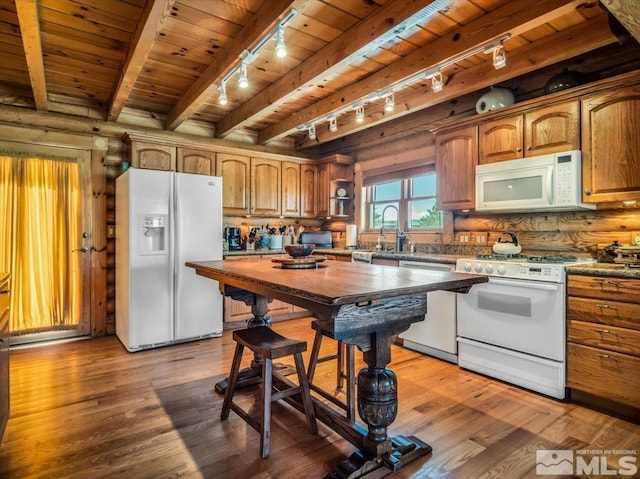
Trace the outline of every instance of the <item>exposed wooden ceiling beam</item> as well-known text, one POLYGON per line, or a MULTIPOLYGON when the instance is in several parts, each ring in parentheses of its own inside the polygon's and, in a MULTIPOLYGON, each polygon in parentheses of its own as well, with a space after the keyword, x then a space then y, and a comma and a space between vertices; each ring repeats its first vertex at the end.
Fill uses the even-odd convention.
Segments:
POLYGON ((18 16, 23 46, 25 53, 26 59, 32 91, 36 108, 39 111, 48 111, 48 104, 47 91, 41 41, 37 0, 16 0, 15 5, 18 16))
POLYGON ((389 2, 369 15, 302 63, 283 76, 258 95, 241 105, 218 122, 216 126, 216 137, 223 137, 233 130, 247 126, 251 122, 260 119, 269 112, 298 95, 298 90, 314 82, 330 76, 341 67, 355 57, 362 56, 364 49, 371 48, 370 44, 383 35, 398 29, 400 24, 430 4, 435 3, 434 0, 415 0, 400 2, 389 2))
MULTIPOLYGON (((446 87, 440 93, 433 93, 429 87, 415 90, 413 94, 402 98, 402 108, 392 114, 382 112, 382 108, 368 115, 368 127, 379 125, 372 136, 381 135, 381 130, 390 129, 392 124, 401 129, 403 123, 396 120, 406 115, 409 115, 422 109, 431 107, 527 73, 529 73, 615 42, 615 38, 610 32, 606 18, 602 15, 511 51, 508 55, 508 67, 496 71, 490 61, 462 71, 446 78, 446 87), (553 47, 562 44, 562 50, 553 47), (589 42, 583 41, 588 34, 589 42), (395 123, 389 123, 391 118, 395 119, 395 123)), ((297 144, 298 148, 312 147, 348 135, 348 139, 341 146, 341 151, 352 143, 366 144, 368 135, 362 131, 360 125, 356 126, 354 121, 339 125, 338 132, 332 133, 326 128, 316 128, 316 140, 311 141, 306 138, 297 144)))
POLYGON ((186 120, 209 98, 214 94, 219 81, 239 63, 241 52, 251 49, 268 31, 272 29, 299 0, 271 0, 262 4, 251 19, 243 28, 226 53, 220 60, 211 64, 200 77, 182 97, 167 117, 166 129, 173 130, 186 120))
POLYGON ((175 0, 159 0, 147 2, 146 8, 131 44, 126 60, 113 94, 111 104, 108 113, 108 120, 117 121, 126 101, 132 90, 152 48, 157 33, 161 30, 166 18, 170 12, 175 0))
POLYGON ((373 92, 390 87, 413 75, 437 65, 477 46, 488 42, 508 33, 515 36, 547 22, 555 16, 569 12, 581 4, 582 0, 563 1, 553 0, 541 0, 532 4, 525 2, 511 2, 439 39, 414 52, 348 87, 329 96, 275 124, 269 126, 259 133, 259 144, 294 133, 299 126, 322 118, 347 105, 360 101, 373 92))
POLYGON ((640 42, 640 1, 634 0, 601 0, 603 4, 617 19, 638 42, 640 42))

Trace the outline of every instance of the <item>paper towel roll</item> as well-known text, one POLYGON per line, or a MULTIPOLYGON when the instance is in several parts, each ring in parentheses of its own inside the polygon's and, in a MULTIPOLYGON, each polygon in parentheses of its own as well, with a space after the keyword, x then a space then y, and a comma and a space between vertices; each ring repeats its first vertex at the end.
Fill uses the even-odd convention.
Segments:
POLYGON ((346 247, 357 247, 357 229, 356 225, 346 225, 346 247))

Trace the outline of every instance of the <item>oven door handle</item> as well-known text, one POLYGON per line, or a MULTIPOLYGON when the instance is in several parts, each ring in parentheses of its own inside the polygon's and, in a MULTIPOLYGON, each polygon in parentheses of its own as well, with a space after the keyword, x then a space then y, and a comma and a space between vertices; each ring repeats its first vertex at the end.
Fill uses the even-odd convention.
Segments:
POLYGON ((515 287, 530 289, 542 290, 549 291, 558 291, 560 287, 558 284, 538 283, 530 282, 524 283, 505 280, 499 279, 489 278, 489 284, 501 285, 515 287))

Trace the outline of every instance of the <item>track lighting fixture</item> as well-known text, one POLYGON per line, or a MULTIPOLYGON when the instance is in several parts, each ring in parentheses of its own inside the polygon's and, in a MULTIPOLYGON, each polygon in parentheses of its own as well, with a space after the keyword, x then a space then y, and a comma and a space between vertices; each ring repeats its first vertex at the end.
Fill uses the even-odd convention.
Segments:
POLYGON ((316 133, 315 124, 312 123, 308 128, 308 136, 310 140, 315 140, 316 138, 316 133))
POLYGON ((439 92, 443 90, 443 84, 442 75, 440 71, 439 70, 434 73, 433 74, 431 78, 431 87, 434 93, 435 92, 439 92))
POLYGON ((284 39, 284 25, 280 24, 276 33, 275 39, 276 43, 276 53, 277 57, 282 58, 287 56, 287 51, 284 39))
POLYGON ((283 57, 287 55, 286 46, 284 40, 284 29, 287 23, 293 19, 297 14, 296 9, 291 9, 282 19, 279 23, 269 30, 257 43, 251 50, 244 50, 239 56, 239 61, 221 80, 218 88, 219 94, 219 103, 224 106, 227 102, 226 87, 227 82, 233 75, 238 74, 238 86, 243 89, 249 88, 249 83, 247 73, 247 66, 253 62, 257 56, 259 51, 271 40, 275 37, 276 47, 276 56, 283 57))
POLYGON ((218 100, 219 104, 225 106, 228 102, 228 100, 226 92, 226 81, 222 81, 224 82, 221 82, 218 88, 218 94, 219 92, 218 100))
POLYGON ((392 112, 394 109, 395 103, 394 98, 394 94, 395 93, 391 92, 385 96, 385 105, 384 109, 388 112, 392 112))
POLYGON ((329 119, 329 129, 331 132, 335 132, 338 130, 337 121, 337 117, 335 116, 331 116, 329 119))
MULTIPOLYGON (((443 90, 444 84, 442 70, 470 57, 482 53, 493 54, 493 64, 496 69, 504 67, 506 63, 506 55, 503 44, 512 36, 509 32, 503 35, 476 47, 465 51, 428 69, 417 72, 392 85, 386 89, 372 92, 349 104, 346 104, 322 117, 314 119, 315 123, 329 122, 329 131, 334 132, 338 131, 337 117, 355 109, 356 119, 358 123, 364 122, 364 104, 375 102, 384 98, 384 111, 393 112, 395 105, 394 92, 420 81, 431 80, 431 89, 436 93, 443 90)), ((314 128, 303 125, 298 128, 302 131, 308 131, 309 139, 316 139, 314 128)))
POLYGON ((501 43, 493 49, 493 65, 496 70, 502 68, 506 66, 506 53, 504 47, 502 43, 501 43))

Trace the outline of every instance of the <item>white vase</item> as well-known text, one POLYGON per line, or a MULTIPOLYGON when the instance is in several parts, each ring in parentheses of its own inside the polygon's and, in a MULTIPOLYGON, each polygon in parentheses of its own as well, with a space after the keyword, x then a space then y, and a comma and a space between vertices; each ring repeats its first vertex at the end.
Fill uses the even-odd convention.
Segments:
POLYGON ((476 109, 477 113, 483 113, 495 110, 514 103, 515 101, 513 93, 508 88, 491 87, 490 91, 481 96, 476 103, 476 109))

